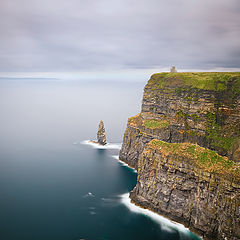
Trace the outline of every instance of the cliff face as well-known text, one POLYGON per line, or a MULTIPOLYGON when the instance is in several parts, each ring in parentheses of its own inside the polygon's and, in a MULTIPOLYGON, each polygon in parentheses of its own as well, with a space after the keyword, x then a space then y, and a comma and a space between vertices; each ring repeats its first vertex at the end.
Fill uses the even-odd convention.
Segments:
POLYGON ((183 223, 207 238, 224 239, 240 239, 240 203, 239 163, 240 159, 240 73, 164 73, 153 75, 144 89, 141 113, 135 117, 129 118, 119 158, 138 170, 138 182, 130 196, 138 204, 144 206, 170 218, 183 223), (165 144, 155 146, 156 139, 165 144), (192 154, 186 153, 189 147, 192 154), (203 156, 198 154, 199 152, 203 152, 203 156))
POLYGON ((212 238, 218 236, 218 239, 240 239, 240 182, 238 169, 237 165, 231 165, 231 161, 222 157, 208 149, 202 148, 197 145, 188 143, 170 144, 157 140, 152 140, 145 148, 139 159, 138 166, 138 181, 136 186, 131 193, 131 197, 135 203, 151 209, 176 221, 184 223, 188 227, 206 238, 212 238))

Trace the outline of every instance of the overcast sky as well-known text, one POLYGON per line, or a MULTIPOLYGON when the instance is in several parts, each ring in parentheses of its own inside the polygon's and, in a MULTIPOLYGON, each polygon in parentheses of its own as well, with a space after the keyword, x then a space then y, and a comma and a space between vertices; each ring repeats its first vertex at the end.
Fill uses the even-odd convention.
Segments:
POLYGON ((52 71, 56 72, 69 71, 95 71, 121 69, 145 69, 167 67, 174 65, 180 68, 194 68, 205 69, 218 67, 235 68, 240 68, 240 0, 0 0, 0 72, 52 71))

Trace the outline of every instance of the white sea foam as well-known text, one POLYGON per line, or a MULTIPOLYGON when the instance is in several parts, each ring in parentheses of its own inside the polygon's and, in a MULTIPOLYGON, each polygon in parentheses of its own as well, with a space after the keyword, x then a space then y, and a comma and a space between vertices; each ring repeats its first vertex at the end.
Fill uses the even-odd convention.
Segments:
POLYGON ((89 192, 82 197, 84 198, 91 197, 95 197, 95 195, 93 193, 89 192))
POLYGON ((89 213, 92 215, 98 214, 94 211, 90 211, 89 213))
POLYGON ((93 210, 97 209, 95 208, 97 207, 88 207, 88 209, 93 210))
POLYGON ((95 148, 100 149, 121 149, 121 143, 108 143, 105 145, 101 145, 90 140, 85 140, 80 143, 82 144, 89 145, 95 148))
POLYGON ((119 205, 119 201, 118 197, 116 198, 101 198, 102 202, 101 201, 102 206, 107 207, 111 207, 109 208, 115 207, 119 205))
POLYGON ((131 167, 126 163, 120 160, 118 155, 112 155, 113 158, 117 159, 122 166, 130 168, 132 171, 133 169, 133 172, 137 173, 137 170, 131 167))
POLYGON ((145 209, 135 205, 135 204, 131 202, 131 200, 129 196, 129 193, 125 193, 125 194, 120 195, 121 203, 123 203, 130 211, 147 216, 149 217, 156 222, 160 224, 161 224, 161 228, 166 231, 171 232, 175 230, 173 229, 177 229, 181 231, 181 232, 190 233, 189 229, 185 227, 184 226, 184 225, 178 223, 170 220, 159 215, 147 209, 145 209))

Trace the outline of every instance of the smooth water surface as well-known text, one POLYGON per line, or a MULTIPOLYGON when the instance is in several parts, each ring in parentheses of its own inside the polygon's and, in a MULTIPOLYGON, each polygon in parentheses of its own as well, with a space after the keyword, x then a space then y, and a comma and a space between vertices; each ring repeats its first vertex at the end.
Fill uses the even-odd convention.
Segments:
POLYGON ((198 239, 191 233, 174 226, 169 226, 165 223, 153 220, 145 215, 132 211, 123 202, 123 197, 135 186, 137 175, 130 169, 124 166, 116 159, 127 122, 127 118, 139 113, 144 83, 122 83, 66 81, 54 80, 25 80, 6 81, 0 81, 0 203, 0 240, 75 240, 84 239, 88 240, 107 239, 119 240, 126 239, 163 239, 171 240, 198 239), (104 121, 107 134, 107 139, 111 144, 103 150, 87 144, 82 144, 84 140, 95 139, 98 123, 101 119, 104 121))

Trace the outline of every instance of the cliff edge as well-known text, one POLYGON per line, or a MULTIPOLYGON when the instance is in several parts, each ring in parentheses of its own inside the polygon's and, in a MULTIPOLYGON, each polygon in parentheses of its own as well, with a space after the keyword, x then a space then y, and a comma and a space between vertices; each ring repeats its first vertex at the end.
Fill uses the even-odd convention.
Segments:
POLYGON ((207 239, 229 239, 233 240, 240 239, 240 116, 240 73, 161 73, 152 75, 144 89, 141 113, 136 116, 129 118, 119 158, 138 170, 138 183, 130 195, 131 199, 136 203, 184 224, 207 239))

